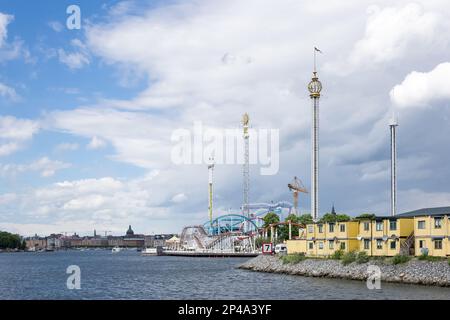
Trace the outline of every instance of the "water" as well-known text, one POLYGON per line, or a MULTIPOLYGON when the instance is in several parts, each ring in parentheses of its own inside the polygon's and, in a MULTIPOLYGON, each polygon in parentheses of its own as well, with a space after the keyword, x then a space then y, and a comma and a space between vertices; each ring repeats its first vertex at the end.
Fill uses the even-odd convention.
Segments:
POLYGON ((382 283, 382 290, 368 290, 364 281, 355 281, 304 277, 254 272, 237 269, 236 266, 244 262, 247 258, 201 258, 142 256, 136 251, 124 251, 114 254, 107 250, 94 250, 90 251, 74 251, 39 253, 0 253, 0 299, 450 299, 450 288, 445 288, 382 283), (81 269, 81 290, 68 290, 66 284, 67 277, 66 268, 70 265, 78 265, 81 269))

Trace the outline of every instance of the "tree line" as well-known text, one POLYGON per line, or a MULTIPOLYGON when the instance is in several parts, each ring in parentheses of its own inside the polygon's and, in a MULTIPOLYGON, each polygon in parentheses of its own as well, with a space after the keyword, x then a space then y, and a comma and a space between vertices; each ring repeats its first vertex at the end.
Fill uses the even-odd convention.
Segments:
POLYGON ((24 240, 22 240, 20 236, 16 234, 12 234, 7 232, 1 231, 0 232, 0 249, 18 249, 23 250, 26 248, 26 244, 24 240))
MULTIPOLYGON (((376 216, 373 214, 365 213, 353 218, 345 214, 335 214, 327 213, 321 217, 318 223, 329 223, 344 222, 353 220, 368 219, 373 220, 376 216)), ((291 221, 293 223, 303 224, 304 225, 313 223, 313 219, 311 214, 305 214, 298 216, 294 214, 290 214, 285 218, 285 222, 291 221)), ((273 212, 269 212, 263 217, 264 223, 264 228, 265 228, 272 224, 279 223, 280 219, 279 215, 273 212)), ((278 241, 282 242, 283 241, 289 238, 289 225, 282 225, 278 227, 278 241)), ((292 237, 296 237, 300 234, 298 228, 291 228, 292 237)), ((270 239, 270 228, 268 231, 268 236, 270 239)))

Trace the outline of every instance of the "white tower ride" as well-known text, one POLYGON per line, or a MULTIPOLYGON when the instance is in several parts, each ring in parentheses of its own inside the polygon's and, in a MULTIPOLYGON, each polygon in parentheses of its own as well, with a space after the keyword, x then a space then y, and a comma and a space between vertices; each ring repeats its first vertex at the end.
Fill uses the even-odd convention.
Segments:
POLYGON ((214 162, 214 158, 210 159, 211 163, 212 164, 208 165, 208 181, 209 201, 209 206, 208 208, 209 212, 210 226, 212 230, 213 211, 213 180, 214 162))
POLYGON ((319 209, 319 105, 320 93, 322 89, 322 85, 318 78, 316 68, 316 51, 320 51, 316 48, 314 48, 314 69, 312 79, 308 86, 308 90, 312 101, 312 146, 311 169, 311 211, 312 217, 315 222, 318 221, 319 209))
POLYGON ((391 139, 391 215, 394 216, 396 215, 397 205, 397 160, 396 129, 398 125, 398 121, 394 115, 389 124, 391 139))
POLYGON ((250 216, 248 204, 249 204, 249 188, 250 180, 249 182, 250 177, 249 166, 249 134, 248 130, 249 126, 249 114, 245 113, 242 119, 243 130, 244 146, 244 153, 243 176, 243 197, 242 212, 244 216, 248 217, 250 216))

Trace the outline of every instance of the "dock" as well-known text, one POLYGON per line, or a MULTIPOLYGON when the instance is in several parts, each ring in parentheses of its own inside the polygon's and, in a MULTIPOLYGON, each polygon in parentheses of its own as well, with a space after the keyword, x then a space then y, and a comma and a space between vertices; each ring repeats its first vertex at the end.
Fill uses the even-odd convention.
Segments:
POLYGON ((261 253, 255 252, 238 252, 216 251, 185 251, 165 250, 158 254, 160 255, 171 256, 197 257, 215 257, 219 258, 234 257, 256 257, 261 253))

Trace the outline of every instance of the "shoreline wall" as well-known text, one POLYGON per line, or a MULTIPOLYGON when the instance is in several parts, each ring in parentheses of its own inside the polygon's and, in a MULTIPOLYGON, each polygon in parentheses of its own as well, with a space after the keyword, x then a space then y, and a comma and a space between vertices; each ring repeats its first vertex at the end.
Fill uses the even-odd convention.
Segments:
POLYGON ((295 264, 283 264, 279 257, 266 255, 261 255, 244 263, 238 267, 242 269, 261 272, 276 273, 314 277, 322 277, 357 280, 366 280, 369 275, 367 270, 369 265, 375 265, 381 268, 381 281, 388 282, 414 284, 430 285, 446 287, 450 287, 450 266, 447 261, 420 261, 415 259, 403 264, 393 265, 385 262, 373 260, 367 263, 358 264, 354 262, 348 265, 344 266, 340 260, 322 259, 306 259, 295 264))

